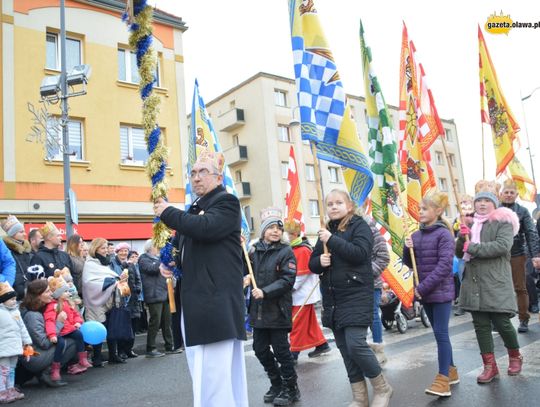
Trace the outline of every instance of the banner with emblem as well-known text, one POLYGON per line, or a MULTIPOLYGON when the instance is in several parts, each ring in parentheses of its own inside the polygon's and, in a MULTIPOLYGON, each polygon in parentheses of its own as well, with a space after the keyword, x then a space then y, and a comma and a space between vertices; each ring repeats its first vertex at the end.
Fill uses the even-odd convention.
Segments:
POLYGON ((290 150, 288 166, 287 183, 286 203, 285 222, 290 222, 297 221, 303 235, 305 232, 305 226, 303 213, 302 209, 300 185, 298 175, 293 145, 290 150))
MULTIPOLYGON (((185 202, 186 209, 197 198, 192 191, 189 175, 192 167, 201 151, 205 149, 212 152, 222 152, 220 144, 212 122, 208 115, 204 101, 199 92, 198 80, 195 81, 192 106, 191 121, 191 129, 188 147, 188 155, 187 170, 188 178, 185 190, 186 193, 185 202)), ((238 195, 230 171, 229 166, 225 163, 223 175, 223 185, 227 191, 237 197, 238 195)), ((242 217, 241 232, 247 243, 250 241, 250 230, 243 210, 241 211, 242 217)))
POLYGON ((315 143, 318 158, 344 166, 343 176, 352 199, 361 206, 373 187, 373 177, 369 168, 369 163, 357 133, 355 123, 351 116, 350 108, 347 102, 345 92, 332 53, 324 35, 313 0, 306 1, 298 0, 289 0, 290 22, 295 76, 299 103, 302 139, 315 143))

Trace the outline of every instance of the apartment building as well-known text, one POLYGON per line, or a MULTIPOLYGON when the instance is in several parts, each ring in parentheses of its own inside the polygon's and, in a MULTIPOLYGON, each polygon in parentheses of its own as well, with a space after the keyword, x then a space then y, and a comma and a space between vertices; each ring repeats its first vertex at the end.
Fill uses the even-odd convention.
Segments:
MULTIPOLYGON (((69 132, 71 163, 71 187, 76 194, 79 223, 73 227, 87 239, 100 236, 113 240, 145 239, 151 236, 152 208, 149 202, 150 183, 144 167, 148 158, 141 123, 141 103, 138 87, 139 80, 135 55, 128 47, 129 28, 121 20, 126 1, 112 0, 65 0, 67 71, 80 64, 90 64, 92 71, 87 87, 87 95, 69 98, 69 132)), ((44 143, 28 137, 35 123, 28 109, 29 102, 38 110, 44 107, 40 100, 40 86, 43 78, 60 74, 60 0, 2 0, 0 32, 0 148, 1 154, 0 175, 0 218, 11 212, 30 226, 50 219, 63 227, 64 213, 62 153, 60 149, 46 148, 44 143)), ((187 28, 181 18, 155 9, 154 14, 154 47, 158 55, 157 84, 155 91, 161 98, 161 111, 158 118, 165 142, 170 151, 166 178, 170 186, 170 200, 176 204, 184 202, 183 176, 180 139, 186 136, 186 117, 182 35, 187 28)), ((56 119, 61 113, 60 103, 47 106, 48 113, 56 119)), ((52 129, 46 137, 61 140, 61 131, 52 129)))
MULTIPOLYGON (((315 236, 320 224, 315 183, 315 169, 309 144, 301 139, 298 116, 295 81, 292 79, 260 72, 206 104, 207 109, 213 121, 239 193, 241 204, 252 227, 254 238, 259 234, 260 210, 270 205, 285 206, 288 161, 290 146, 294 146, 300 183, 302 202, 307 234, 311 237, 315 236)), ((451 179, 441 143, 438 139, 431 148, 432 162, 439 189, 449 193, 450 207, 446 215, 451 218, 456 215, 455 200, 451 192, 451 179)), ((453 120, 443 120, 449 159, 459 192, 464 192, 464 180, 456 126, 453 120)), ((326 193, 335 188, 345 188, 340 166, 320 160, 323 192, 326 193)), ((363 97, 348 95, 358 132, 363 144, 367 147, 367 133, 365 101, 363 97)), ((395 128, 398 129, 398 112, 396 107, 389 106, 395 128)))

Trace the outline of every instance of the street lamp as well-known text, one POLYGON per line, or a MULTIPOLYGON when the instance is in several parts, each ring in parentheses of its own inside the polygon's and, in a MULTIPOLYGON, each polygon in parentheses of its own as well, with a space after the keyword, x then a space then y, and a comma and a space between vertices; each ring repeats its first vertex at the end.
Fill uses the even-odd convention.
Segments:
POLYGON ((301 124, 300 120, 295 118, 295 113, 299 108, 299 106, 295 106, 292 110, 291 115, 292 113, 292 118, 290 122, 289 123, 289 127, 295 127, 300 125, 301 124))
POLYGON ((91 69, 89 65, 79 65, 74 67, 68 75, 66 65, 66 41, 65 18, 65 0, 60 0, 60 45, 61 71, 60 75, 50 76, 43 79, 40 88, 40 94, 43 101, 54 103, 61 101, 61 116, 60 125, 62 129, 62 145, 64 189, 64 201, 66 233, 66 239, 70 237, 73 233, 73 221, 72 212, 76 214, 74 194, 70 187, 70 160, 71 154, 69 150, 68 115, 68 98, 86 94, 86 85, 91 73, 91 69), (73 87, 79 85, 83 85, 82 90, 68 92, 68 85, 72 91, 73 87))
MULTIPOLYGON (((531 91, 528 95, 521 97, 521 101, 523 113, 523 119, 527 141, 528 146, 527 148, 529 156, 531 169, 531 173, 534 185, 536 189, 536 183, 533 162, 533 155, 532 155, 530 142, 527 125, 526 119, 525 106, 523 102, 533 96, 536 91, 540 89, 540 87, 537 87, 531 91)), ((538 208, 539 204, 538 200, 539 195, 537 194, 535 198, 536 203, 538 208)))

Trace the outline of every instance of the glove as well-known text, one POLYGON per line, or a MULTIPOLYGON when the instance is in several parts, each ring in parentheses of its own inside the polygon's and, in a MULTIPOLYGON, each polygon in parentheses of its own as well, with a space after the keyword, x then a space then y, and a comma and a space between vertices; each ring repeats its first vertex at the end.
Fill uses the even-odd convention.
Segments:
POLYGON ((466 241, 464 244, 463 248, 463 252, 466 253, 468 250, 468 246, 469 248, 470 241, 466 241))
POLYGON ((460 227, 460 235, 463 237, 470 235, 471 232, 469 227, 467 225, 463 224, 461 224, 460 227))

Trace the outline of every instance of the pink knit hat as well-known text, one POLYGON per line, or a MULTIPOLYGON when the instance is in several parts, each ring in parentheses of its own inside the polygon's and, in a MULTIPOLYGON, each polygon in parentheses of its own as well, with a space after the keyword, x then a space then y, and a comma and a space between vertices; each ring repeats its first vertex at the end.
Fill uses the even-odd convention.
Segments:
POLYGON ((115 253, 123 249, 131 250, 131 247, 126 242, 122 242, 117 245, 116 245, 115 249, 115 253))

